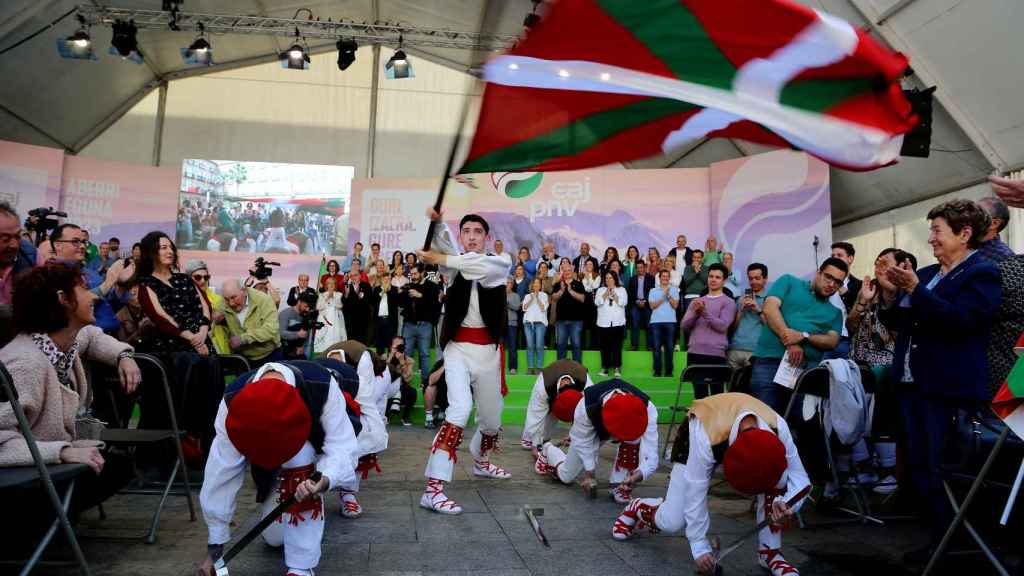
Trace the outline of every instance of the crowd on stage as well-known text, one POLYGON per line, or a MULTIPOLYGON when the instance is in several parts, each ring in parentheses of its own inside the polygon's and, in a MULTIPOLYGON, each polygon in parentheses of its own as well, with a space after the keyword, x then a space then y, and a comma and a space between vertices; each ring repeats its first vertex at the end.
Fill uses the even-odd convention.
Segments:
MULTIPOLYGON (((718 557, 709 535, 708 489, 717 465, 732 488, 755 499, 759 564, 774 575, 799 573, 781 554, 782 528, 794 519, 812 482, 826 485, 819 504, 840 501, 842 487, 851 483, 885 496, 899 490, 931 528, 929 547, 914 552, 920 561, 935 547, 954 515, 936 471, 957 431, 957 418, 982 412, 1015 363, 1014 345, 1024 331, 1024 256, 1014 254, 998 237, 1010 221, 1007 205, 997 197, 942 202, 928 212, 930 256, 893 246, 867 256, 847 241, 833 243, 830 255, 804 277, 772 275, 762 262, 738 262, 712 235, 693 247, 683 230, 672 247, 593 247, 583 242, 576 254, 558 255, 549 242, 537 256, 492 237, 486 219, 467 214, 453 231, 442 223, 429 251, 385 253, 357 242, 342 261, 328 260, 325 274, 301 274, 285 292, 259 273, 210 285, 214 271, 202 260, 179 261, 179 244, 243 251, 305 253, 334 241, 331 219, 259 205, 182 204, 176 240, 154 230, 124 253, 117 237, 94 245, 86 230, 70 222, 55 226, 38 245, 10 205, 0 204, 0 359, 13 379, 46 463, 84 463, 95 473, 74 492, 72 514, 95 506, 132 480, 137 470, 166 470, 166 451, 127 455, 90 436, 83 420, 118 423, 118 410, 138 400, 144 427, 167 427, 167 400, 158 394, 137 394, 150 376, 134 355, 152 354, 167 374, 188 463, 205 471, 200 499, 209 531, 209 551, 201 569, 210 574, 230 538, 234 501, 248 462, 268 513, 277 502, 270 492, 296 497, 282 522, 263 535, 269 544, 284 547, 288 575, 307 576, 319 563, 325 491, 336 491, 342 516, 360 517, 359 484, 386 462, 389 422, 409 426, 421 393, 426 426, 438 429, 426 453, 426 485, 419 505, 440 514, 461 514, 462 508, 446 491, 472 410, 476 428, 467 438, 473 475, 502 481, 512 475, 492 459, 497 453, 507 375, 536 377, 520 439, 537 473, 596 492, 598 448, 609 441, 617 446, 607 494, 625 507, 609 531, 623 541, 645 531, 684 532, 698 572, 713 573, 718 557), (823 456, 804 449, 791 412, 791 375, 818 365, 828 368, 833 397, 828 418, 840 440, 835 458, 840 484, 818 474, 823 456), (730 368, 693 384, 694 401, 666 454, 659 453, 658 410, 642 384, 652 377, 678 377, 677 352, 685 352, 686 364, 730 368), (673 470, 665 498, 635 498, 632 491, 666 460, 673 470), (622 353, 650 349, 652 372, 629 370, 622 353), (862 366, 881 383, 867 402, 859 385, 862 366), (582 349, 600 349, 600 370, 593 375, 583 363, 582 349), (850 273, 856 258, 873 258, 872 273, 858 279, 850 273), (571 426, 567 440, 553 438, 559 421, 571 426), (238 357, 245 360, 242 373, 227 368, 238 357), (747 375, 742 391, 732 388, 741 372, 747 375), (525 347, 526 366, 520 370, 518 351, 525 347)), ((34 461, 9 404, 0 404, 0 466, 29 466, 34 461)), ((38 502, 13 503, 19 518, 31 517, 38 502)))

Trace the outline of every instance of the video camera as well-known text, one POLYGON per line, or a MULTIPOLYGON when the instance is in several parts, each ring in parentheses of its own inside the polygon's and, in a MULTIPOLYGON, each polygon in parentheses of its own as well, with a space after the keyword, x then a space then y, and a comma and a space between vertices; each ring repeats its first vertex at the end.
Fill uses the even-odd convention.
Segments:
POLYGON ((37 246, 41 241, 43 235, 57 228, 60 224, 58 220, 52 217, 66 218, 68 213, 56 210, 52 207, 41 207, 30 210, 24 224, 26 230, 35 233, 37 246))
POLYGON ((262 257, 258 257, 254 262, 254 269, 250 271, 257 280, 264 280, 272 276, 272 270, 271 266, 280 266, 280 263, 267 261, 262 257))

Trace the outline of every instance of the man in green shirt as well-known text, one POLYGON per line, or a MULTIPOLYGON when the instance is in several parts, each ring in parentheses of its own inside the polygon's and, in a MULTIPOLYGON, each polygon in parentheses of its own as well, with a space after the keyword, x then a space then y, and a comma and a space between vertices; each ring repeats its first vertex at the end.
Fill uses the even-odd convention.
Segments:
POLYGON ((823 352, 835 348, 838 343, 842 329, 842 312, 830 303, 829 299, 843 284, 848 272, 846 262, 836 258, 828 258, 821 265, 811 281, 805 281, 791 275, 783 275, 773 284, 766 297, 763 308, 765 323, 761 330, 752 358, 751 390, 753 394, 781 414, 788 400, 788 390, 775 383, 775 377, 784 356, 791 367, 808 368, 821 362, 823 352))
POLYGON ((245 288, 236 278, 224 282, 222 286, 223 312, 228 330, 230 348, 233 353, 240 354, 249 360, 251 368, 255 369, 268 362, 284 359, 281 346, 277 308, 270 296, 252 288, 245 288))

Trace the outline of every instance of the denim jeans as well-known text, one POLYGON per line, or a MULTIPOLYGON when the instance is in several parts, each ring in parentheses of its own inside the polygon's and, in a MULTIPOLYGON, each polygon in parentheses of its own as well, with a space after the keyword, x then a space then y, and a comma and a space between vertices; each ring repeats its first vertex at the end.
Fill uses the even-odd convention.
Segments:
POLYGON ((540 322, 527 322, 525 325, 525 334, 527 346, 527 362, 528 368, 535 368, 539 369, 543 367, 544 342, 547 325, 540 322))
MULTIPOLYGON (((630 337, 631 346, 637 349, 639 341, 639 335, 641 330, 648 330, 650 311, 648 308, 639 308, 634 305, 630 309, 630 318, 631 322, 630 337)), ((648 332, 647 345, 651 346, 650 336, 648 332)))
POLYGON ((650 324, 649 331, 651 335, 653 350, 653 369, 656 374, 667 376, 674 376, 673 355, 673 346, 676 323, 672 322, 658 322, 650 324), (663 364, 663 351, 664 353, 664 367, 663 364))
POLYGON ((583 321, 556 321, 557 358, 562 359, 566 357, 566 347, 570 339, 573 351, 573 360, 577 362, 581 362, 582 353, 581 350, 581 340, 583 321))
POLYGON ((419 351, 419 364, 421 375, 421 383, 426 383, 429 375, 430 361, 429 349, 433 332, 433 326, 427 322, 406 322, 403 327, 403 338, 405 338, 407 354, 411 357, 416 349, 419 351))
POLYGON ((518 325, 508 325, 505 340, 505 349, 507 353, 507 369, 514 369, 518 370, 518 325))
POLYGON ((782 416, 791 395, 789 389, 774 383, 774 377, 781 362, 781 358, 769 358, 755 357, 751 359, 752 367, 750 386, 752 395, 762 401, 782 416))

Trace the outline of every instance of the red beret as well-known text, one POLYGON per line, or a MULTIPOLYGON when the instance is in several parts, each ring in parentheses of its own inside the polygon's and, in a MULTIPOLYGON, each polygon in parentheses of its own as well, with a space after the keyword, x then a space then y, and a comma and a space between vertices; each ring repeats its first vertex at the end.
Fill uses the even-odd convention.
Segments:
POLYGON ((774 433, 756 427, 739 432, 733 444, 726 450, 724 461, 724 475, 729 484, 739 492, 750 495, 763 494, 775 488, 787 467, 786 452, 785 447, 774 433))
POLYGON ((574 413, 577 405, 583 396, 581 392, 572 388, 567 388, 559 393, 556 398, 553 405, 553 413, 560 421, 572 423, 574 419, 574 413))
POLYGON ((309 437, 311 426, 311 417, 308 409, 295 387, 282 380, 274 378, 264 378, 247 384, 230 402, 226 419, 226 429, 228 437, 237 450, 256 466, 272 470, 277 468, 297 454, 309 437))
POLYGON ((646 402, 634 394, 624 393, 614 395, 604 403, 602 410, 602 416, 605 427, 611 436, 621 441, 633 441, 641 437, 645 431, 648 424, 647 407, 646 402))

